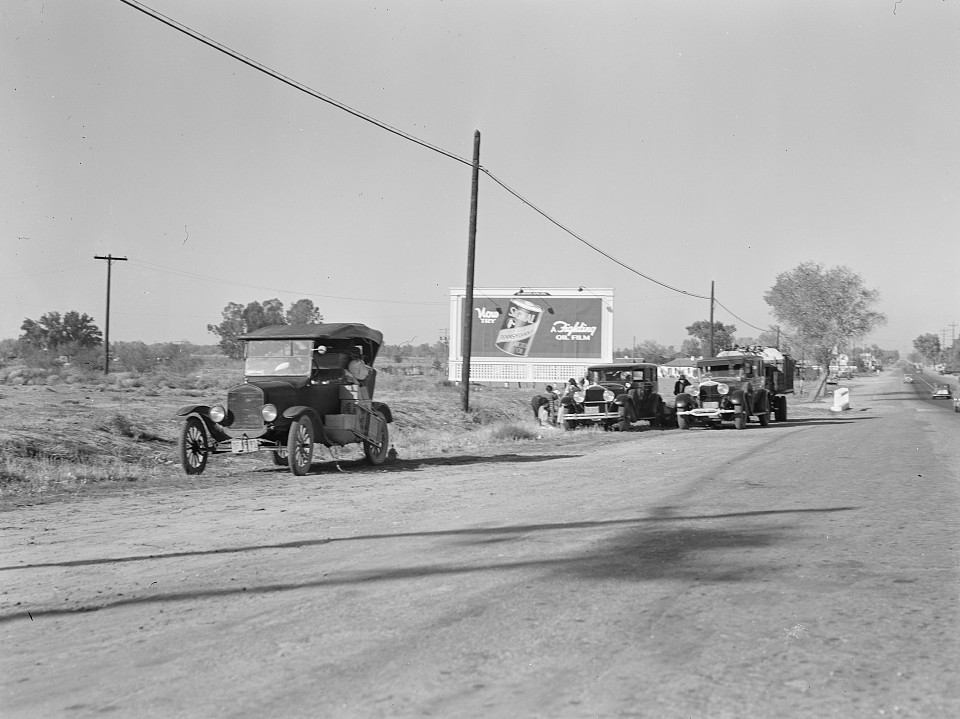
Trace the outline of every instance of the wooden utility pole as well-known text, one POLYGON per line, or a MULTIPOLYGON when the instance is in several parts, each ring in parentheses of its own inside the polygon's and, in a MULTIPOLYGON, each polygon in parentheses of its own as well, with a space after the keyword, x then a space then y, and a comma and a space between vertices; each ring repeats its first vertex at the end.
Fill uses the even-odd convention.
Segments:
POLYGON ((115 261, 127 261, 127 257, 115 257, 110 254, 106 256, 96 256, 93 258, 107 261, 108 270, 107 274, 106 305, 105 337, 104 341, 105 351, 105 360, 104 375, 109 374, 110 364, 110 353, 109 349, 110 343, 109 337, 110 319, 111 278, 112 263, 115 261))
POLYGON ((480 133, 477 129, 474 136, 474 146, 472 176, 472 184, 468 241, 468 249, 465 294, 462 316, 462 338, 461 342, 462 354, 461 387, 462 408, 464 412, 469 411, 469 395, 470 361, 472 349, 472 311, 474 299, 474 274, 479 181, 480 133))
POLYGON ((711 281, 710 303, 709 318, 709 356, 712 357, 716 356, 715 350, 714 329, 714 281, 711 281))

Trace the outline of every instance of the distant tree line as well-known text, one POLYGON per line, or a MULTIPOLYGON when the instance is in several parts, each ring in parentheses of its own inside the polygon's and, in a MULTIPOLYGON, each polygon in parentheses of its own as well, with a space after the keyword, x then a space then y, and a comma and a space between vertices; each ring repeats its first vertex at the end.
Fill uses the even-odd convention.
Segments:
POLYGON ((300 299, 293 303, 288 310, 284 311, 284 305, 281 300, 274 298, 262 302, 254 301, 244 305, 239 303, 231 302, 225 306, 222 312, 222 321, 218 324, 207 324, 207 330, 220 338, 219 345, 222 352, 229 357, 236 359, 241 358, 243 354, 242 344, 237 338, 246 333, 268 326, 292 324, 315 324, 323 322, 323 316, 310 299, 300 299))

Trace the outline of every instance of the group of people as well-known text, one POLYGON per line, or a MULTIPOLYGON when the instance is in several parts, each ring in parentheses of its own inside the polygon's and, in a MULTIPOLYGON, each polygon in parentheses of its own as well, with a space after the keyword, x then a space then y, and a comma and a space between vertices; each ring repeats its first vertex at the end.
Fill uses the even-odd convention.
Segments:
POLYGON ((570 396, 581 390, 581 384, 571 377, 558 394, 553 385, 546 385, 545 391, 535 396, 531 403, 534 415, 541 426, 555 426, 562 422, 563 406, 561 402, 562 398, 570 396))

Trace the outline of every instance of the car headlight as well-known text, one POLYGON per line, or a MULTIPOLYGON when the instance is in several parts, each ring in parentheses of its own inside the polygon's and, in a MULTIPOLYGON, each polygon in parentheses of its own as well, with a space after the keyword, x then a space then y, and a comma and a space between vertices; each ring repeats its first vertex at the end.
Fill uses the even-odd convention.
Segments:
POLYGON ((226 411, 224 407, 220 405, 217 405, 210 408, 209 413, 209 417, 213 422, 218 423, 222 422, 226 416, 226 411))
POLYGON ((729 393, 730 389, 729 385, 722 383, 718 383, 717 390, 720 395, 726 395, 729 393))
POLYGON ((605 390, 603 394, 603 400, 606 402, 612 402, 616 395, 610 390, 605 390))
POLYGON ((578 404, 582 404, 585 399, 585 393, 581 391, 573 393, 574 399, 578 404))
POLYGON ((271 422, 275 420, 278 414, 277 409, 273 404, 267 404, 262 407, 261 411, 261 415, 265 422, 271 422))

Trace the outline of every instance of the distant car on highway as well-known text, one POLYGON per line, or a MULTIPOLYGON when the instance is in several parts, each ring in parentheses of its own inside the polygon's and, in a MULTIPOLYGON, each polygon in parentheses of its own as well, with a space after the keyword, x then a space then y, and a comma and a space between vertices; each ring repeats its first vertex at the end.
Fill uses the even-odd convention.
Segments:
POLYGON ((914 378, 910 375, 905 375, 903 378, 903 382, 906 383, 912 383, 914 382, 914 378))
POLYGON ((950 386, 946 384, 938 384, 931 396, 932 399, 939 400, 949 400, 953 399, 952 392, 950 386))

